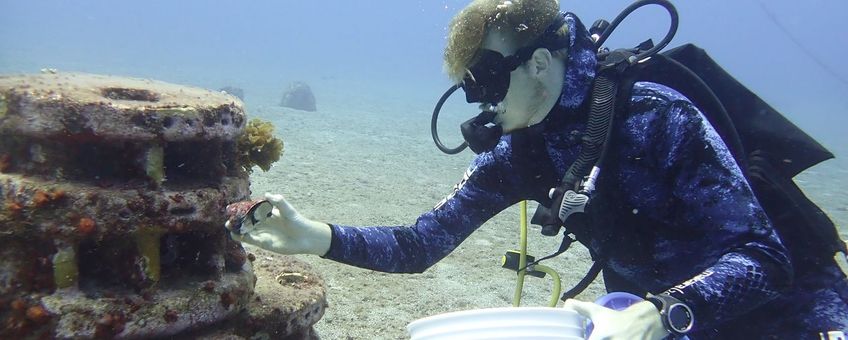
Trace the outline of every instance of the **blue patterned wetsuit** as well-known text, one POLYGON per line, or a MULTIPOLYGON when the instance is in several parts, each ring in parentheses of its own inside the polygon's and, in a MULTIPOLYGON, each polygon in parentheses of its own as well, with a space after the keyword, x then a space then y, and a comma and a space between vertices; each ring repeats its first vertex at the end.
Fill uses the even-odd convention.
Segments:
MULTIPOLYGON (((834 262, 808 271, 790 287, 793 270, 788 255, 727 148, 696 107, 676 91, 657 84, 637 83, 633 91, 629 114, 617 120, 613 131, 614 143, 598 181, 598 192, 584 215, 578 219, 574 231, 595 256, 605 262, 605 280, 608 290, 660 293, 667 292, 693 307, 696 321, 693 338, 739 339, 769 336, 784 338, 816 338, 819 331, 836 330, 848 331, 848 282, 834 262)), ((497 213, 525 198, 548 204, 547 191, 556 186, 580 150, 580 137, 586 118, 581 107, 594 75, 595 60, 583 27, 575 17, 567 15, 572 41, 562 100, 541 124, 504 136, 493 151, 482 153, 473 161, 457 190, 436 208, 420 216, 412 226, 378 227, 356 227, 332 225, 332 244, 326 258, 369 269, 390 272, 422 272, 452 251, 470 234, 497 213)))

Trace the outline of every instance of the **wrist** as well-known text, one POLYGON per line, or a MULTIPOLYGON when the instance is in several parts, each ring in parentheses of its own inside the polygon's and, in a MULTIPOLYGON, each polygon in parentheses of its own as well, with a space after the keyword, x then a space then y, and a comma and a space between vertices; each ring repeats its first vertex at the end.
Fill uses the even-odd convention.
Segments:
POLYGON ((328 224, 309 220, 308 223, 312 232, 310 239, 312 240, 311 245, 309 248, 308 253, 324 257, 329 251, 332 239, 332 229, 328 224))
POLYGON ((628 309, 632 309, 637 316, 639 320, 643 320, 648 328, 647 334, 659 335, 651 338, 664 338, 671 334, 663 324, 660 311, 656 308, 654 304, 648 301, 641 301, 629 307, 628 309))
POLYGON ((693 328, 694 322, 694 316, 691 308, 681 301, 667 294, 650 295, 645 299, 650 303, 654 305, 655 309, 659 314, 660 320, 664 329, 674 336, 682 336, 689 332, 693 328))

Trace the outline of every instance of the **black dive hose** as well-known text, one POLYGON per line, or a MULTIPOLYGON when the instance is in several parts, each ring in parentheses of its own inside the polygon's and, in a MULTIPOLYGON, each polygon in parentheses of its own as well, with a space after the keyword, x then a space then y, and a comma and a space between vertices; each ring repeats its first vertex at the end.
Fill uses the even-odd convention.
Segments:
MULTIPOLYGON (((611 52, 601 51, 602 46, 618 26, 627 16, 640 7, 653 4, 661 6, 667 10, 671 19, 671 23, 668 33, 659 43, 647 50, 629 58, 626 62, 633 63, 642 61, 656 54, 670 42, 676 33, 679 23, 679 16, 674 6, 667 0, 639 0, 627 7, 610 23, 604 25, 603 30, 595 44, 598 51, 597 58, 605 61, 611 52)), ((460 86, 456 84, 449 89, 442 96, 434 109, 431 121, 431 134, 436 145, 440 150, 448 154, 456 154, 462 151, 468 146, 467 141, 455 148, 449 148, 442 143, 438 135, 437 128, 438 115, 444 103, 460 86)), ((574 177, 582 173, 588 173, 592 166, 591 157, 597 158, 603 150, 594 150, 592 155, 583 157, 581 163, 573 164, 566 176, 573 179, 569 182, 574 183, 574 177)), ((591 117, 586 135, 600 137, 599 133, 609 125, 606 121, 598 121, 593 124, 591 117)), ((602 99, 603 103, 597 103, 599 111, 605 105, 613 105, 610 100, 614 101, 615 92, 611 92, 612 97, 602 99)), ((588 142, 587 145, 596 145, 598 142, 588 142)), ((614 91, 616 90, 607 88, 603 91, 614 91)), ((597 105, 593 101, 592 108, 597 105)), ((593 87, 599 87, 596 83, 593 87)), ((608 85, 600 85, 606 87, 608 85)))
POLYGON ((588 175, 596 162, 600 160, 608 144, 609 136, 617 98, 619 77, 615 76, 616 71, 621 71, 620 64, 629 65, 655 55, 671 41, 676 33, 679 22, 679 17, 675 7, 668 0, 640 0, 625 8, 611 23, 606 26, 596 42, 596 46, 599 50, 620 23, 632 12, 641 7, 653 4, 660 5, 670 13, 671 24, 668 32, 661 42, 647 50, 626 59, 621 59, 627 55, 618 51, 598 53, 598 58, 600 62, 598 74, 593 84, 589 118, 580 153, 563 178, 562 183, 573 184, 576 191, 583 177, 588 175))
POLYGON ((593 85, 589 117, 585 133, 582 138, 582 147, 577 159, 572 164, 563 179, 563 183, 572 183, 579 184, 583 176, 587 175, 595 164, 601 157, 608 140, 613 119, 616 99, 618 90, 617 82, 613 81, 606 75, 599 75, 593 85))
MULTIPOLYGON (((635 61, 640 61, 657 53, 666 46, 667 46, 676 34, 679 23, 679 17, 676 8, 668 0, 640 0, 635 2, 626 8, 607 26, 599 37, 595 44, 599 50, 618 26, 627 16, 637 9, 644 6, 653 4, 658 5, 667 10, 670 16, 671 22, 668 33, 660 42, 648 50, 635 56, 635 61)), ((601 59, 609 53, 599 53, 597 58, 601 59)))
MULTIPOLYGON (((638 62, 644 61, 657 53, 669 43, 676 33, 679 19, 677 12, 673 5, 665 0, 640 0, 629 6, 611 23, 606 26, 596 42, 596 46, 600 52, 602 46, 619 24, 633 11, 645 5, 654 4, 662 6, 669 12, 671 19, 671 26, 667 34, 660 43, 643 52, 636 54, 621 50, 609 52, 598 53, 599 65, 598 75, 593 85, 589 118, 580 153, 563 178, 562 185, 573 185, 573 190, 578 190, 582 183, 583 176, 588 177, 593 166, 601 166, 610 144, 612 126, 618 91, 627 68, 638 62)), ((595 261, 586 276, 574 287, 562 295, 562 300, 574 297, 587 288, 590 284, 604 268, 605 261, 601 259, 594 259, 595 261)), ((547 235, 556 235, 562 225, 542 225, 542 234, 547 235)), ((545 219, 544 215, 551 214, 551 209, 543 209, 541 219, 545 219)))
POLYGON ((453 155, 458 153, 464 150, 467 146, 467 142, 464 142, 459 146, 455 148, 448 148, 443 144, 438 136, 437 127, 438 116, 442 106, 445 102, 456 90, 460 88, 460 85, 456 84, 447 90, 440 99, 434 109, 431 120, 431 134, 436 145, 440 150, 447 154, 453 155))

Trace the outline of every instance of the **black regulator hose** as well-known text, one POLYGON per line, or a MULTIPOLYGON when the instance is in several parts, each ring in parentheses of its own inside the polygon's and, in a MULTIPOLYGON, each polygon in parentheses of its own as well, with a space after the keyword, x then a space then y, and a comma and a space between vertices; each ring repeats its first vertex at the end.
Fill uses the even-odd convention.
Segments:
POLYGON ((608 143, 613 120, 618 89, 618 84, 607 76, 602 74, 595 79, 593 86, 589 117, 585 133, 582 138, 582 147, 577 159, 569 168, 562 182, 579 184, 582 177, 590 173, 591 169, 602 156, 608 143))
MULTIPOLYGON (((603 95, 599 96, 597 102, 593 101, 586 136, 584 136, 584 148, 590 148, 589 152, 581 152, 581 157, 570 168, 566 176, 570 183, 577 183, 578 176, 589 172, 596 161, 603 153, 603 146, 611 121, 611 114, 598 114, 610 109, 614 104, 617 89, 613 81, 609 79, 596 79, 593 90, 599 90, 603 95), (591 118, 595 117, 601 120, 591 118)), ((596 43, 596 48, 600 51, 604 43, 623 20, 635 10, 647 5, 659 5, 668 11, 671 19, 671 23, 668 33, 660 42, 649 49, 627 59, 630 64, 647 59, 657 53, 670 43, 677 31, 679 23, 679 18, 676 8, 667 0, 639 0, 627 7, 609 24, 605 26, 596 43)), ((456 154, 468 147, 468 143, 464 142, 456 148, 448 148, 441 141, 438 135, 437 128, 438 115, 444 103, 461 86, 457 84, 449 88, 441 97, 434 109, 431 121, 431 133, 436 146, 442 151, 448 154, 456 154)), ((611 53, 601 51, 598 55, 598 60, 604 60, 611 53)), ((598 78, 603 78, 600 73, 598 78)))
POLYGON ((664 38, 657 44, 648 50, 635 56, 635 61, 641 61, 657 53, 670 43, 677 31, 679 23, 679 17, 676 9, 671 2, 664 0, 640 0, 635 2, 623 10, 604 30, 596 42, 596 48, 600 49, 613 32, 626 17, 638 8, 649 5, 659 5, 668 11, 671 21, 669 30, 664 38))
POLYGON ((438 115, 443 105, 446 101, 460 86, 457 84, 449 88, 440 99, 434 109, 431 120, 431 134, 436 145, 443 152, 451 155, 460 153, 468 146, 466 141, 459 146, 455 148, 448 148, 443 144, 438 136, 437 127, 438 115))
POLYGON ((589 118, 582 143, 582 149, 578 157, 570 167, 563 179, 563 183, 570 183, 579 184, 582 177, 590 173, 592 167, 603 158, 610 135, 617 97, 619 77, 615 75, 616 64, 624 59, 628 59, 627 63, 631 64, 648 58, 659 52, 663 48, 672 40, 677 31, 679 18, 676 8, 668 0, 641 0, 635 2, 626 8, 606 27, 595 44, 599 49, 621 22, 630 14, 641 7, 653 4, 660 5, 668 11, 671 19, 671 24, 668 32, 661 42, 646 51, 629 58, 623 58, 620 51, 615 51, 598 55, 598 59, 607 61, 601 63, 599 73, 593 84, 589 118), (612 56, 607 60, 606 56, 612 56))

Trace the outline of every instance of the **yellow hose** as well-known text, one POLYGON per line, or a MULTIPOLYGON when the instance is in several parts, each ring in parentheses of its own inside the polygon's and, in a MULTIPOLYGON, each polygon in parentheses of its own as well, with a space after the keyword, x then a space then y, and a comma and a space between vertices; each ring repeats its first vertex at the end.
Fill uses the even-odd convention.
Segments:
MULTIPOLYGON (((520 233, 519 268, 524 268, 527 263, 527 202, 526 200, 519 203, 520 215, 520 233)), ((559 300, 561 289, 561 281, 560 277, 556 271, 549 267, 541 265, 535 265, 532 269, 543 272, 551 276, 554 282, 554 286, 549 304, 550 307, 556 307, 559 300)), ((523 290, 524 280, 526 273, 526 268, 518 272, 517 281, 513 299, 513 307, 519 307, 523 290)))
MULTIPOLYGON (((520 214, 520 245, 519 268, 523 268, 526 266, 527 242, 527 200, 519 202, 520 214)), ((518 272, 517 281, 513 299, 513 307, 519 307, 521 299, 525 275, 526 275, 526 269, 518 272)))
POLYGON ((552 293, 551 299, 549 303, 549 307, 555 307, 559 301, 561 289, 561 281, 560 277, 556 271, 549 267, 542 265, 535 265, 533 269, 539 271, 543 272, 551 276, 554 282, 554 287, 552 293))

